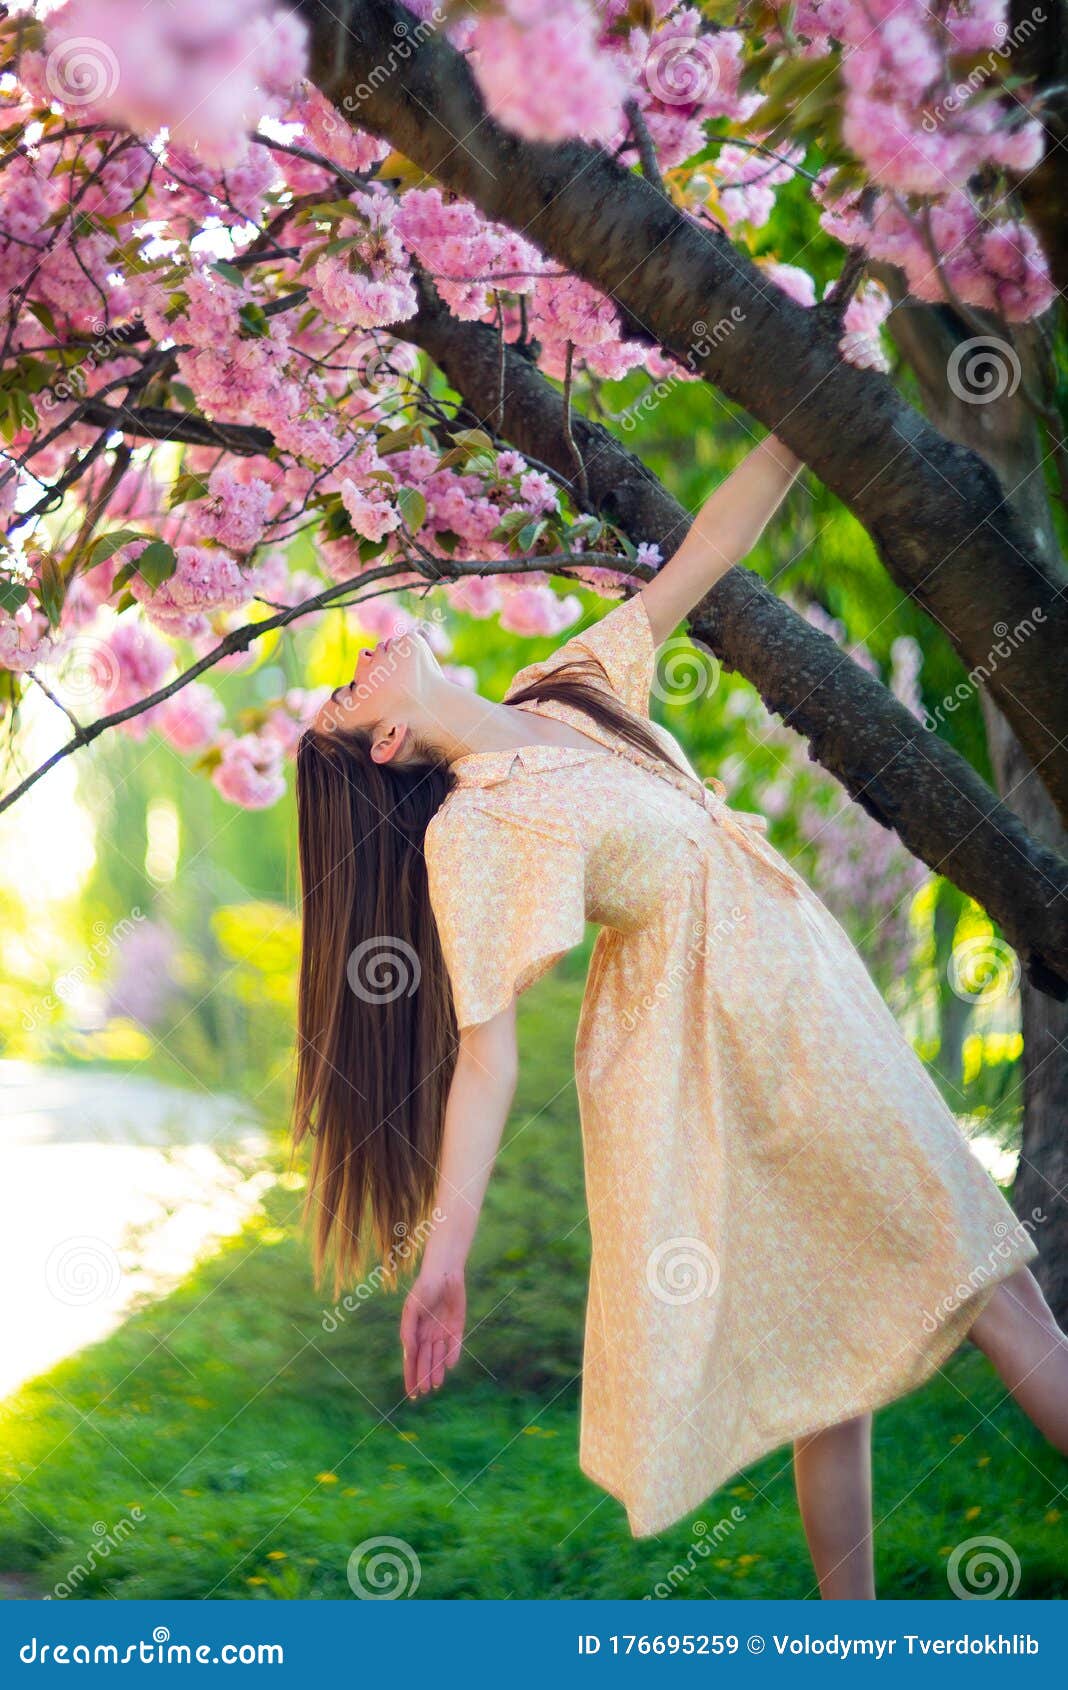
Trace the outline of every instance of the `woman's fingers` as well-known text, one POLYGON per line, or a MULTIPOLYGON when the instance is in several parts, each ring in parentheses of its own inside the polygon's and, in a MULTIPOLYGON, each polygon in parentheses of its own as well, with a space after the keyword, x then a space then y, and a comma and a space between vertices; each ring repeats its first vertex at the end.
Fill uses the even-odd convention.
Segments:
POLYGON ((434 1389, 438 1388, 444 1383, 445 1369, 446 1341, 442 1338, 435 1338, 432 1347, 432 1353, 431 1384, 434 1389))
POLYGON ((420 1311, 413 1297, 409 1296, 406 1300, 402 1313, 400 1325, 400 1333, 403 1355, 404 1392, 409 1396, 414 1394, 419 1340, 420 1311))

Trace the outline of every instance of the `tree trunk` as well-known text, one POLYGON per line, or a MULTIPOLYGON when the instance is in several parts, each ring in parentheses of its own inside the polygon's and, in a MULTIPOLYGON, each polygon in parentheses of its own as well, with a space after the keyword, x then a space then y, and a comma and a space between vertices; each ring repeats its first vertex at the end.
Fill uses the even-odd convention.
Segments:
MULTIPOLYGON (((1059 1321, 1068 1327, 1068 1005, 1038 993, 1025 977, 1020 986, 1023 1041, 1021 1155, 1012 1197, 1017 1214, 1032 1233, 1041 1255, 1036 1274, 1059 1321)), ((926 408, 942 431, 981 452, 998 474, 1051 566, 1063 568, 1044 480, 1042 439, 1024 399, 1024 385, 988 403, 966 402, 953 393, 944 380, 950 353, 972 333, 951 311, 900 304, 892 317, 895 339, 921 382, 926 408)), ((1034 835, 1058 852, 1068 851, 1068 832, 1014 733, 986 694, 982 696, 991 760, 998 789, 1034 835)), ((1039 336, 1027 330, 1018 348, 1027 388, 1041 390, 1043 383, 1039 336)))

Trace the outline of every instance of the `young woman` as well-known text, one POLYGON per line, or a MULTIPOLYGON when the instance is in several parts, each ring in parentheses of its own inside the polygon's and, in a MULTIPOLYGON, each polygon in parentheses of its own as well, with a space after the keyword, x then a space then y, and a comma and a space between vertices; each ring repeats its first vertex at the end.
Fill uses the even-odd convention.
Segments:
POLYGON ((792 1440, 801 1513, 824 1597, 873 1597, 869 1415, 927 1378, 968 1335, 983 1349, 1022 1408, 1062 1449, 1068 1446, 1068 1348, 1027 1266, 1037 1250, 971 1152, 838 924, 763 836, 761 819, 733 812, 647 712, 657 648, 727 569, 750 551, 800 465, 771 437, 710 497, 679 550, 647 586, 514 680, 504 703, 492 703, 445 678, 425 640, 404 636, 364 653, 303 740, 297 762, 304 933, 296 1133, 312 1133, 317 1262, 332 1248, 341 1277, 358 1267, 366 1214, 388 1267, 416 1236, 426 1245, 401 1321, 406 1391, 414 1398, 439 1387, 462 1353, 465 1266, 516 1080, 515 997, 599 923, 578 1035, 577 1073, 593 1251, 585 1338, 581 1468, 624 1504, 635 1536, 663 1532, 756 1457, 792 1440))

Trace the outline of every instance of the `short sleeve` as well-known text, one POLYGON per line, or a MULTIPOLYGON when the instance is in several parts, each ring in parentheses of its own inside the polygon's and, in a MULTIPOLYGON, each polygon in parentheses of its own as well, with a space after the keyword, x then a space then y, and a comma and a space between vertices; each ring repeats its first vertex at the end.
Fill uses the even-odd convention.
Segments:
POLYGON ((648 717, 649 699, 655 671, 656 649, 644 599, 639 591, 616 606, 596 623, 572 637, 546 659, 521 670, 514 679, 507 695, 572 661, 593 658, 604 672, 609 688, 626 708, 638 715, 648 717))
POLYGON ((520 817, 495 813, 478 803, 447 803, 428 826, 424 845, 431 903, 452 991, 460 1029, 490 1020, 584 938, 585 927, 584 859, 580 848, 556 828, 541 828, 535 818, 529 826, 520 817))

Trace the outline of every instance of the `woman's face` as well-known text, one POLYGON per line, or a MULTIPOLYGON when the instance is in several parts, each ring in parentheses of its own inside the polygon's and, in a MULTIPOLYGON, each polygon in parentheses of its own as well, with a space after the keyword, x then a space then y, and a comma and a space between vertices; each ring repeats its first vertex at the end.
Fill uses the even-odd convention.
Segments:
POLYGON ((320 709, 314 724, 316 731, 326 735, 356 728, 371 735, 375 760, 387 761, 400 751, 410 737, 407 724, 414 706, 423 698, 428 682, 441 675, 440 666, 424 634, 414 629, 380 640, 375 647, 361 650, 352 677, 337 687, 320 709))

